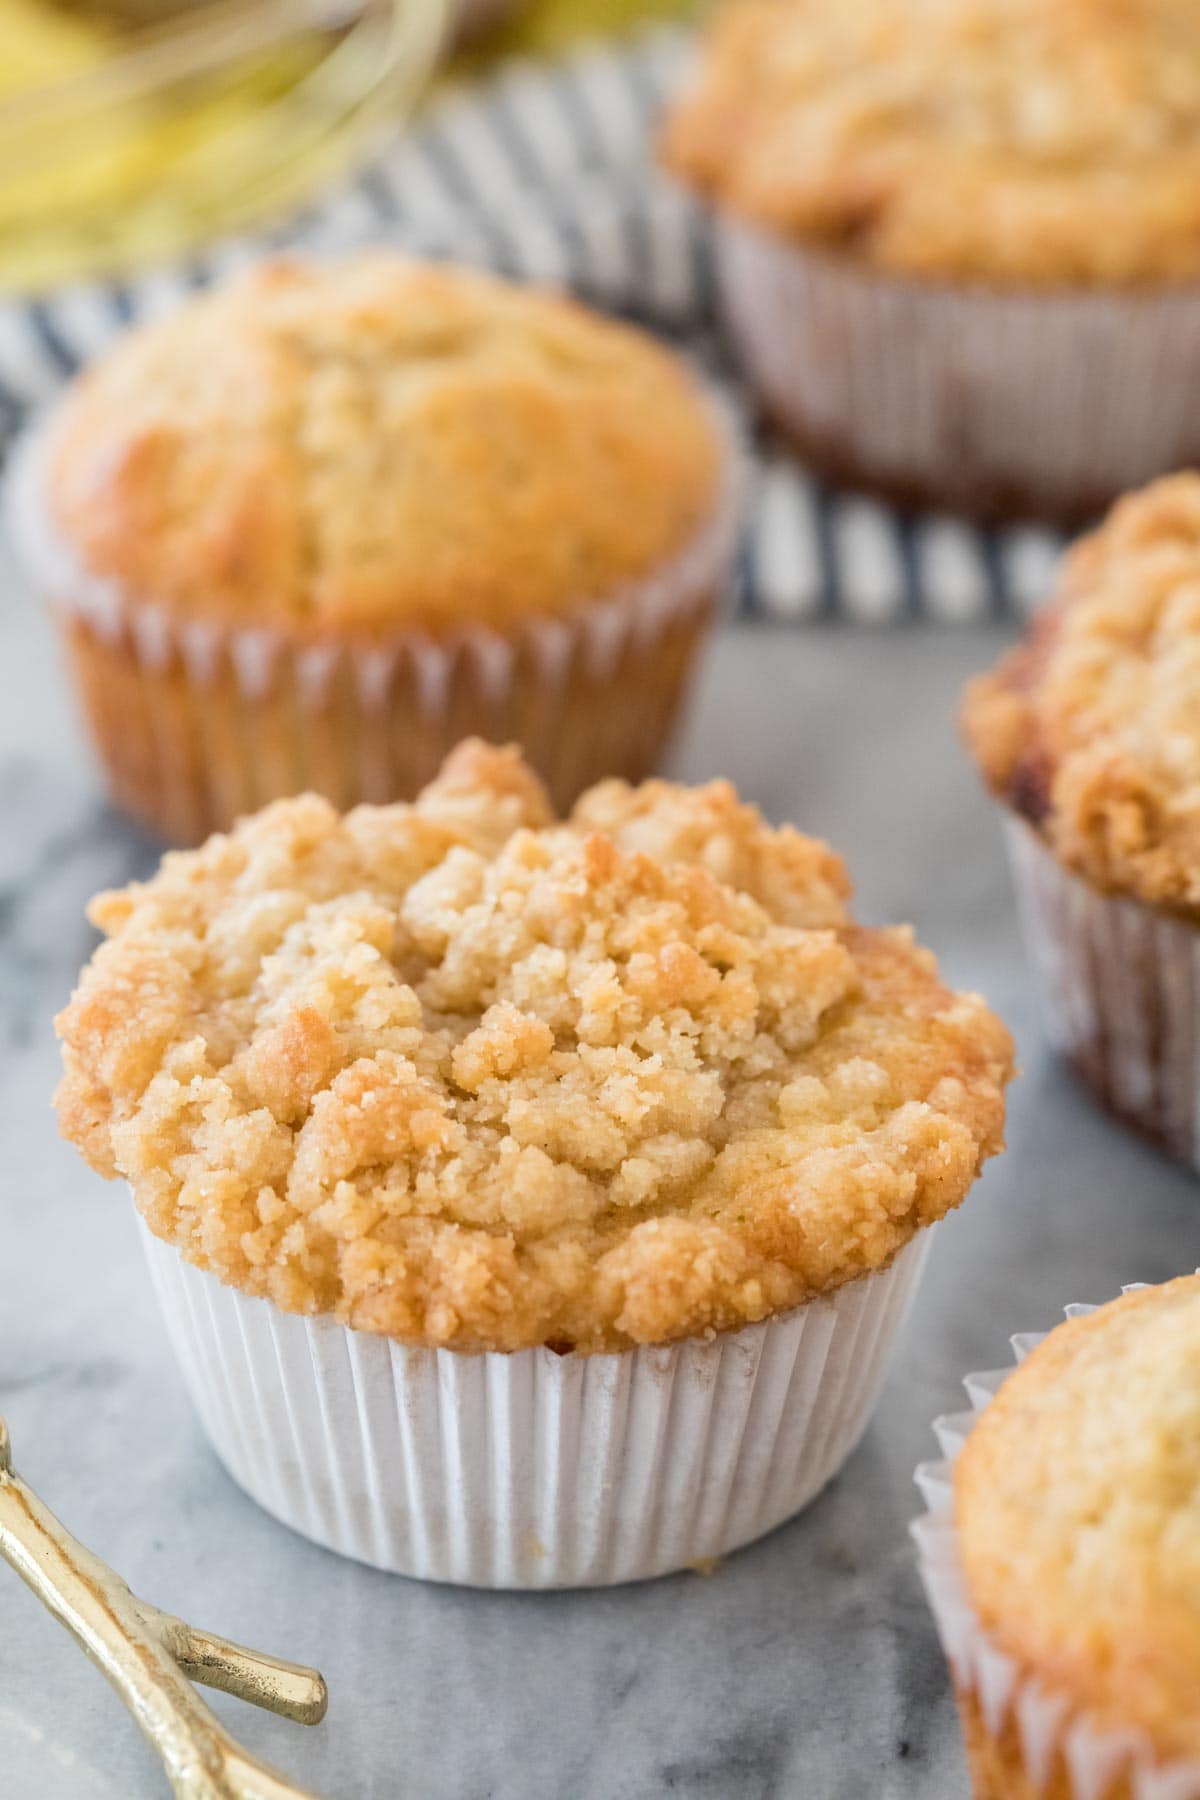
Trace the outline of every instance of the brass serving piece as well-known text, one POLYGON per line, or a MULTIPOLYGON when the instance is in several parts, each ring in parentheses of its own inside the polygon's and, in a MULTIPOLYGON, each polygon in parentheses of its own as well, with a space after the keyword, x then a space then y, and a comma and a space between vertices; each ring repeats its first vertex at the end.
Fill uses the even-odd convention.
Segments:
POLYGON ((0 1416, 0 1552, 54 1616, 64 1624, 112 1684, 162 1758, 175 1795, 190 1800, 316 1800, 241 1747, 193 1690, 192 1682, 202 1683, 304 1724, 317 1724, 325 1715, 328 1691, 319 1671, 262 1654, 196 1628, 138 1598, 114 1571, 70 1534, 13 1469, 8 1429, 0 1416))

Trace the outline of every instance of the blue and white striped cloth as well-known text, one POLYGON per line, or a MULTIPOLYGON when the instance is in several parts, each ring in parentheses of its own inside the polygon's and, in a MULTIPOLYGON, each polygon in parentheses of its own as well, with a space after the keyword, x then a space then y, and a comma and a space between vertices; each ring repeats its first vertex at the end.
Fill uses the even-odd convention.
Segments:
POLYGON ((419 253, 479 263, 513 276, 565 285, 606 310, 637 320, 673 340, 725 390, 744 422, 754 459, 741 564, 740 614, 780 624, 835 618, 857 623, 973 622, 1030 612, 1043 600, 1063 538, 1033 526, 983 530, 944 515, 907 514, 816 480, 749 417, 714 318, 706 228, 702 211, 655 170, 651 139, 663 100, 677 78, 688 42, 682 32, 658 29, 619 47, 590 46, 556 62, 510 61, 484 81, 451 91, 352 183, 272 232, 216 247, 182 266, 123 282, 74 287, 37 302, 0 305, 0 438, 13 435, 25 416, 126 325, 167 311, 185 294, 271 248, 343 249, 370 241, 392 241, 419 253))

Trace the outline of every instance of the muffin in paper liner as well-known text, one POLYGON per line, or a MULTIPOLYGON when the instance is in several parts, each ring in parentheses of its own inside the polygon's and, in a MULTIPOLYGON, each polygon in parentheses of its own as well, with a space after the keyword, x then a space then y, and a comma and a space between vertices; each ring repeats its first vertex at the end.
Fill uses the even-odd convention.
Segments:
POLYGON ((1030 824, 1006 808, 1003 825, 1029 957, 1038 975, 1047 1033, 1107 1109, 1177 1157, 1200 1170, 1200 933, 1189 923, 1131 898, 1103 894, 1063 866, 1030 824))
POLYGON ((979 995, 950 990, 909 930, 858 925, 843 864, 823 842, 766 822, 729 784, 601 783, 562 821, 517 752, 464 743, 415 805, 339 813, 313 794, 277 804, 195 851, 167 857, 155 877, 97 897, 89 916, 105 935, 58 1024, 65 1066, 56 1101, 63 1131, 100 1175, 130 1182, 168 1324, 208 1433, 239 1481, 273 1512, 339 1550, 414 1575, 487 1585, 588 1585, 645 1577, 726 1553, 793 1515, 838 1469, 863 1427, 934 1223, 964 1200, 1002 1141, 1013 1042, 979 995))
POLYGON ((1200 421, 1189 398, 1200 379, 1200 289, 1185 285, 1114 290, 1078 288, 1015 289, 894 273, 720 211, 714 218, 714 251, 719 301, 742 362, 771 418, 812 464, 836 480, 885 492, 901 502, 949 507, 982 516, 1084 520, 1123 490, 1200 458, 1200 421))
POLYGON ((916 1290, 932 1230, 920 1231, 887 1267, 795 1309, 739 1331, 610 1354, 557 1353, 549 1348, 475 1354, 411 1346, 318 1318, 285 1313, 265 1299, 248 1297, 188 1263, 142 1226, 152 1280, 185 1382, 212 1446, 236 1482, 274 1517, 333 1551, 405 1576, 493 1589, 601 1586, 657 1576, 724 1555, 768 1533, 809 1503, 839 1470, 865 1430, 883 1379, 889 1349, 916 1290))
POLYGON ((1022 0, 915 0, 904 9, 882 0, 829 8, 814 1, 733 0, 717 14, 667 115, 661 153, 668 168, 715 208, 717 286, 743 359, 768 409, 810 459, 839 480, 890 491, 902 499, 991 515, 1086 516, 1119 491, 1198 456, 1200 430, 1186 399, 1200 369, 1200 112, 1196 99, 1197 41, 1175 0, 1113 9, 1022 0))
MULTIPOLYGON (((963 1379, 971 1408, 933 1421, 943 1460, 921 1463, 914 1476, 928 1510, 910 1526, 917 1547, 919 1572, 954 1682, 976 1800, 1124 1800, 1200 1800, 1200 1765, 1192 1761, 1156 1762, 1150 1743, 1140 1731, 1106 1731, 1070 1707, 1065 1697, 1047 1688, 990 1640, 969 1601, 961 1571, 953 1512, 953 1467, 977 1419, 1011 1371, 1000 1369, 971 1374, 963 1379)), ((1049 1334, 1024 1332, 1010 1339, 1016 1363, 1023 1361, 1049 1334)), ((1064 1310, 1068 1320, 1098 1311, 1096 1305, 1068 1305, 1064 1310)), ((1121 1291, 1131 1293, 1146 1284, 1130 1284, 1121 1291)))
POLYGON ((468 734, 521 743, 561 808, 603 775, 640 779, 656 766, 674 725, 701 643, 729 585, 735 541, 739 459, 730 428, 714 402, 712 411, 726 447, 723 489, 712 517, 687 546, 656 572, 554 618, 530 616, 510 631, 469 623, 443 635, 405 627, 372 637, 347 631, 312 635, 273 624, 235 628, 215 619, 179 619, 151 601, 89 574, 47 519, 40 479, 54 418, 33 429, 14 455, 6 496, 10 534, 32 585, 50 605, 85 716, 116 804, 172 844, 193 844, 274 798, 313 788, 342 808, 410 796, 429 780, 451 747, 468 734))

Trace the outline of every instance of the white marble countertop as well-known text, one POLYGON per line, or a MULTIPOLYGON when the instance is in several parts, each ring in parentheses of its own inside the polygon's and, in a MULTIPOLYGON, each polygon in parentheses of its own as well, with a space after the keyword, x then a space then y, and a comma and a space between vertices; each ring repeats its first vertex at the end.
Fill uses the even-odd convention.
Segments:
MULTIPOLYGON (((332 1691, 327 1721, 311 1732, 217 1699, 245 1741, 330 1800, 647 1800, 651 1797, 952 1800, 966 1785, 949 1684, 914 1571, 905 1525, 918 1508, 910 1472, 932 1450, 931 1417, 961 1404, 960 1375, 1006 1361, 1008 1333, 1046 1326, 1069 1299, 1104 1300, 1125 1280, 1158 1280, 1200 1263, 1200 1193, 1194 1180, 1104 1122, 1041 1047, 995 827, 957 745, 949 718, 961 679, 995 653, 999 632, 736 631, 720 640, 674 764, 687 778, 726 773, 771 813, 827 834, 848 856, 866 919, 912 918, 955 982, 982 988, 1018 1033, 1025 1073, 1012 1094, 1010 1148, 941 1235, 873 1427, 843 1474, 804 1516, 716 1569, 614 1591, 543 1596, 491 1595, 421 1586, 342 1562, 276 1526, 232 1485, 202 1440, 158 1327, 124 1191, 103 1186, 57 1139, 49 1101, 58 1064, 50 1025, 93 941, 82 910, 92 890, 148 869, 153 851, 104 807, 73 723, 45 625, 10 576, 0 606, 0 1042, 0 1122, 5 1153, 0 1202, 0 1399, 20 1467, 54 1510, 149 1598, 219 1632, 320 1665, 332 1691)), ((0 1566, 0 1791, 6 1800, 133 1800, 167 1791, 157 1764, 107 1686, 14 1578, 0 1566)))

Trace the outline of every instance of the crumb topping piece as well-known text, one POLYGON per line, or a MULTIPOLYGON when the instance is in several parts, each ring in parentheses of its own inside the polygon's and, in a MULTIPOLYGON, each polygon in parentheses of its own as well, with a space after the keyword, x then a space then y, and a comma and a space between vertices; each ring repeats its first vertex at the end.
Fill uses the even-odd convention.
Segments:
POLYGON ((170 612, 318 632, 329 624, 378 632, 415 623, 446 630, 462 619, 502 625, 538 614, 563 614, 649 576, 692 547, 721 504, 722 452, 710 407, 681 361, 649 336, 554 294, 380 250, 330 262, 267 262, 124 337, 74 384, 55 427, 48 479, 50 519, 87 570, 170 612))
POLYGON ((1063 862, 1103 891, 1120 892, 1200 920, 1200 473, 1186 473, 1161 480, 1120 502, 1100 529, 1080 542, 1066 558, 1057 591, 1025 642, 967 689, 962 716, 968 741, 992 792, 1036 826, 1063 862))
POLYGON ((973 1606, 989 1634, 1036 1677, 1108 1727, 1145 1730, 1161 1758, 1200 1756, 1200 1277, 1187 1277, 1157 1288, 1133 1292, 1090 1315, 1059 1326, 1006 1381, 970 1434, 955 1469, 955 1505, 964 1575, 973 1606))
POLYGON ((911 274, 1037 285, 1100 285, 1194 279, 1200 271, 1200 42, 1193 0, 891 0, 736 0, 720 13, 697 74, 669 119, 664 148, 668 164, 702 190, 764 224, 853 253, 882 267, 911 274))
POLYGON ((152 881, 98 897, 91 916, 107 935, 59 1022, 67 1069, 57 1098, 63 1130, 100 1173, 126 1176, 149 1228, 226 1282, 300 1312, 331 1312, 356 1327, 453 1348, 509 1350, 542 1343, 606 1350, 743 1325, 887 1263, 918 1229, 958 1203, 1001 1138, 1011 1040, 977 997, 950 994, 906 931, 864 931, 847 918, 844 866, 821 842, 766 824, 728 785, 600 784, 560 824, 516 752, 465 743, 414 804, 359 808, 343 817, 314 795, 277 803, 196 851, 168 855, 152 881))

